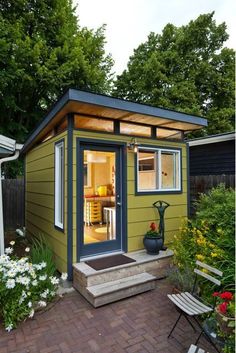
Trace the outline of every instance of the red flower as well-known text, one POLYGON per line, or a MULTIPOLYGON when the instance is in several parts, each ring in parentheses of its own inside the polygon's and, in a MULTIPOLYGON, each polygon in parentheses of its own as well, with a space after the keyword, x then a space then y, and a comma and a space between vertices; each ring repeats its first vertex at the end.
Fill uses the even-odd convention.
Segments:
POLYGON ((222 314, 225 314, 227 310, 227 307, 228 303, 227 302, 223 302, 223 303, 219 305, 219 309, 222 314))
POLYGON ((219 292, 215 292, 211 295, 214 297, 218 297, 219 296, 219 292))
POLYGON ((152 231, 156 231, 157 227, 155 223, 153 221, 150 225, 150 227, 152 231))
POLYGON ((221 298, 227 301, 231 301, 233 298, 233 294, 230 292, 226 292, 228 291, 224 292, 220 294, 220 298, 221 298))

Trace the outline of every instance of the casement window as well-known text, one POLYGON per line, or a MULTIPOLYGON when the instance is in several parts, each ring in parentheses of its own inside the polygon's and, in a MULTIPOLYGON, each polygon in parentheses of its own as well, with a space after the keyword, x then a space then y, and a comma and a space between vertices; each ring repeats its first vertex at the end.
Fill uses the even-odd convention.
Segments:
POLYGON ((61 229, 63 229, 64 221, 64 141, 60 141, 55 144, 55 226, 61 229))
POLYGON ((144 148, 138 148, 137 161, 137 192, 145 192, 149 193, 164 192, 170 192, 181 191, 181 169, 180 156, 181 158, 180 150, 169 149, 159 148, 144 148))

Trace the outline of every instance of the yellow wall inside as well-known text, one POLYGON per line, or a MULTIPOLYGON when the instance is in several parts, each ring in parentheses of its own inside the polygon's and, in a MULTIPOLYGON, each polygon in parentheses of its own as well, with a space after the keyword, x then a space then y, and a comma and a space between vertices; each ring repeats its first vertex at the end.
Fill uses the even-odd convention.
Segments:
MULTIPOLYGON (((182 180, 183 192, 180 194, 143 195, 135 196, 135 178, 134 153, 129 151, 127 155, 127 181, 126 179, 128 193, 127 198, 128 244, 128 251, 133 251, 143 249, 143 235, 145 234, 149 227, 150 222, 158 222, 159 218, 157 212, 152 205, 156 200, 163 200, 167 202, 171 205, 166 211, 165 216, 165 233, 166 243, 170 242, 173 236, 179 229, 181 222, 181 218, 187 216, 187 191, 186 146, 184 143, 173 142, 167 141, 153 140, 142 138, 138 138, 138 142, 142 144, 147 144, 155 146, 168 147, 174 147, 181 148, 182 152, 182 180)), ((74 129, 73 138, 73 235, 74 255, 75 257, 76 235, 76 150, 76 138, 101 139, 99 140, 111 141, 130 142, 130 137, 128 136, 116 135, 75 130, 74 129)))
POLYGON ((67 272, 67 133, 66 131, 47 141, 42 143, 28 152, 25 158, 26 198, 25 202, 26 212, 26 228, 29 235, 34 236, 39 236, 41 233, 53 251, 57 268, 61 272, 67 272), (57 230, 54 226, 54 150, 55 142, 63 138, 64 138, 64 151, 65 167, 64 171, 65 179, 64 192, 65 192, 64 215, 64 232, 57 230))

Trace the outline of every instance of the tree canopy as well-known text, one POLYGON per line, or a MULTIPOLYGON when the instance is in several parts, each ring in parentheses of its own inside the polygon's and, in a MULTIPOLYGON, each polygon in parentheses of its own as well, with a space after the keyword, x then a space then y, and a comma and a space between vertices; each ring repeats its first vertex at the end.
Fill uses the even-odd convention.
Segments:
POLYGON ((35 126, 52 103, 69 87, 73 87, 100 92, 107 92, 110 86, 111 80, 110 71, 113 63, 110 56, 105 55, 104 45, 105 43, 104 26, 95 31, 80 27, 71 0, 6 0, 0 2, 0 133, 4 134, 15 139, 19 142, 24 142, 26 136, 35 126))
POLYGON ((186 26, 176 27, 172 24, 167 24, 161 34, 150 33, 146 42, 139 45, 130 58, 127 68, 115 81, 113 94, 119 97, 162 107, 181 111, 206 117, 209 122, 208 128, 200 132, 200 134, 212 134, 234 130, 234 50, 222 46, 228 38, 225 22, 218 26, 213 18, 214 13, 200 15, 196 20, 192 21, 186 26))

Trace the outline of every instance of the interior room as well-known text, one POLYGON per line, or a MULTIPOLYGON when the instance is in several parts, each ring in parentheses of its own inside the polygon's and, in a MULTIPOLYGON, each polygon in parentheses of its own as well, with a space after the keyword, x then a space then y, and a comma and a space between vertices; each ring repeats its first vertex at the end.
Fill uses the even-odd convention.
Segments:
POLYGON ((115 152, 89 150, 85 150, 84 153, 84 244, 100 242, 116 239, 116 220, 115 197, 116 193, 115 176, 115 152))

